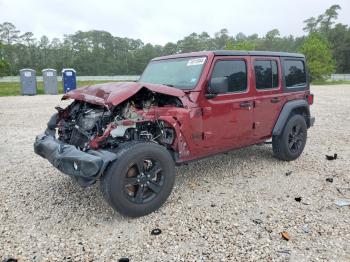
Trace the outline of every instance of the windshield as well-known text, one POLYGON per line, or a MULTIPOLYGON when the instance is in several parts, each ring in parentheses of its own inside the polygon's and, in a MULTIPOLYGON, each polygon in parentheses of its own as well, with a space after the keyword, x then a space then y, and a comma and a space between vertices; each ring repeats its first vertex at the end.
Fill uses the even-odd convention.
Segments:
POLYGON ((183 58, 151 61, 146 68, 138 82, 168 85, 174 87, 181 89, 190 89, 194 88, 197 83, 199 79, 204 65, 207 57, 190 57, 186 58, 183 58))

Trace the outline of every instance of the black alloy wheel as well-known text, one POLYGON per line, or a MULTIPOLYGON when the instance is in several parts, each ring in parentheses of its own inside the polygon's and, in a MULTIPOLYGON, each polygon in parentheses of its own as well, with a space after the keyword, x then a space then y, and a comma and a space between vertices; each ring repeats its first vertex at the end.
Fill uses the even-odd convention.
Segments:
POLYGON ((143 204, 148 202, 155 198, 161 190, 164 183, 164 177, 162 174, 162 168, 159 161, 150 159, 141 159, 135 163, 132 163, 125 176, 124 181, 124 186, 125 192, 131 201, 138 204, 143 204))
POLYGON ((120 147, 116 152, 117 158, 107 169, 105 173, 101 178, 101 190, 104 197, 109 204, 117 211, 126 216, 135 217, 146 215, 156 210, 161 207, 171 193, 175 179, 175 163, 169 151, 164 147, 158 144, 151 142, 141 142, 137 141, 127 143, 120 147))

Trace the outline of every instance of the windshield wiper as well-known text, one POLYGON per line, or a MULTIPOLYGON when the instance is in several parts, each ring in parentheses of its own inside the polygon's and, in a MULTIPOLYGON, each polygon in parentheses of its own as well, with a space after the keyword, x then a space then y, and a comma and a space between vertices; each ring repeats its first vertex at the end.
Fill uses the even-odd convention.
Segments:
POLYGON ((170 84, 161 84, 169 87, 174 87, 174 85, 170 84))

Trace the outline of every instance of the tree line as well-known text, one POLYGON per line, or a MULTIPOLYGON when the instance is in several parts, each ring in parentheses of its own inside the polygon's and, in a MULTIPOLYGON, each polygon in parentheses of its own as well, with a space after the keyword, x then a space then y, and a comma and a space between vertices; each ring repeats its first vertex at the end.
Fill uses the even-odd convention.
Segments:
POLYGON ((261 36, 257 34, 247 35, 240 33, 231 36, 227 29, 222 29, 211 37, 207 32, 193 33, 174 43, 170 42, 162 46, 145 43, 138 39, 114 36, 110 32, 96 30, 86 31, 79 31, 73 34, 65 35, 62 39, 54 38, 50 41, 46 35, 37 40, 31 32, 22 33, 10 22, 0 23, 0 76, 9 75, 18 75, 18 71, 23 68, 34 68, 40 75, 43 68, 53 68, 59 71, 63 68, 71 67, 76 69, 79 75, 137 75, 141 73, 150 59, 158 56, 195 51, 227 49, 244 50, 262 50, 296 52, 301 52, 306 55, 312 79, 323 79, 333 72, 342 73, 350 73, 350 26, 337 23, 338 11, 342 8, 338 5, 333 5, 322 14, 317 17, 312 17, 304 21, 306 35, 300 37, 288 36, 281 36, 278 29, 274 29, 261 36))

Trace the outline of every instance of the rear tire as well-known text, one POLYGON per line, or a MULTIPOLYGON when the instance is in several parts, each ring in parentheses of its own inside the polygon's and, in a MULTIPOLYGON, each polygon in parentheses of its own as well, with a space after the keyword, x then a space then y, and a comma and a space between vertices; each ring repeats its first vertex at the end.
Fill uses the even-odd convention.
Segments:
POLYGON ((171 193, 174 184, 175 176, 175 167, 174 162, 169 152, 163 147, 157 144, 149 142, 132 143, 123 146, 117 153, 117 158, 107 170, 101 178, 101 190, 103 195, 107 202, 111 205, 113 209, 126 216, 133 217, 138 217, 146 215, 156 210, 161 207, 171 193))
POLYGON ((307 137, 307 127, 305 119, 303 116, 298 114, 299 115, 292 115, 288 120, 281 134, 277 136, 272 136, 272 144, 274 155, 277 158, 284 161, 291 161, 297 159, 302 153, 306 143, 307 137))

